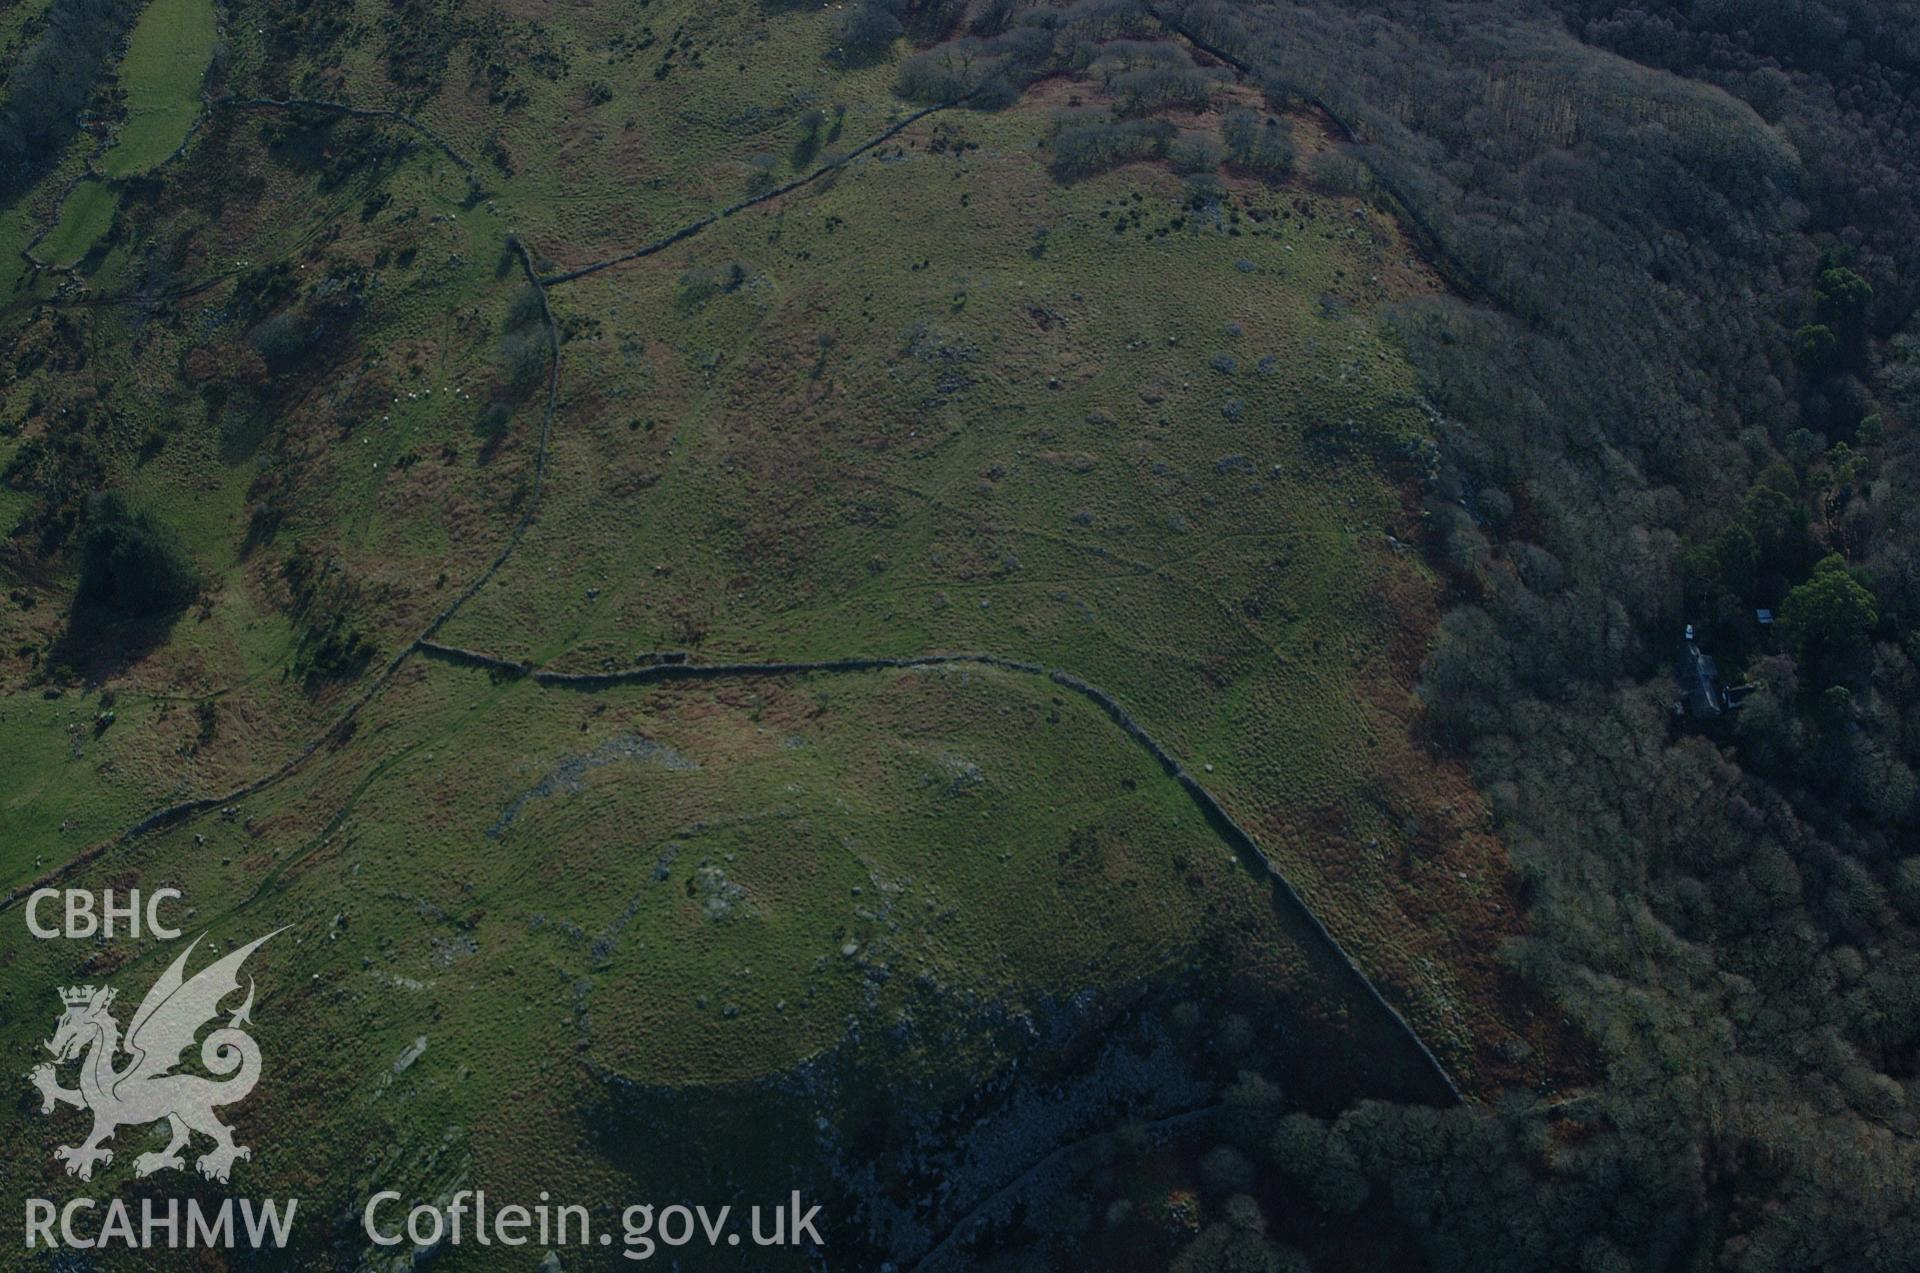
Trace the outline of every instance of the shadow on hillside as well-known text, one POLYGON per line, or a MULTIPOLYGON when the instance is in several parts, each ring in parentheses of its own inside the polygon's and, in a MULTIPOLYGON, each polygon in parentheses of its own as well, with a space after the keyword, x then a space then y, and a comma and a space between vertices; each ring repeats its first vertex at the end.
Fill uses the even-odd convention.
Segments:
POLYGON ((97 683, 115 677, 165 644, 187 607, 183 605, 164 612, 133 617, 122 616, 101 605, 77 603, 65 628, 49 650, 48 663, 53 679, 97 683))
POLYGON ((181 614, 200 596, 204 579, 177 534, 147 509, 135 509, 120 491, 106 490, 90 496, 78 549, 79 582, 66 628, 50 652, 49 674, 57 681, 75 676, 96 681, 119 671, 166 641, 181 614))

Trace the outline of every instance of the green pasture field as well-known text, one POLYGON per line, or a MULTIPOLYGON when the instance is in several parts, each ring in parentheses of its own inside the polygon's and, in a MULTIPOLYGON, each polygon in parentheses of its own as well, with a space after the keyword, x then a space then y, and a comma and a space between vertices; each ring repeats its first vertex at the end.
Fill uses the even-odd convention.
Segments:
POLYGON ((168 157, 181 145, 202 109, 200 87, 218 30, 212 0, 150 0, 128 38, 127 51, 116 72, 127 116, 119 134, 98 159, 98 168, 107 180, 83 178, 65 199, 53 228, 35 245, 34 256, 43 264, 61 269, 77 265, 107 232, 120 199, 113 182, 143 174, 168 157))
POLYGON ((57 226, 34 246, 33 254, 44 263, 56 267, 67 267, 77 264, 107 231, 112 222, 119 198, 110 184, 87 177, 76 184, 62 203, 57 226))
POLYGON ((218 32, 213 0, 150 0, 129 36, 127 52, 119 67, 119 81, 126 95, 126 120, 115 143, 101 159, 101 167, 110 177, 123 178, 143 173, 172 154, 201 110, 201 81, 218 32))

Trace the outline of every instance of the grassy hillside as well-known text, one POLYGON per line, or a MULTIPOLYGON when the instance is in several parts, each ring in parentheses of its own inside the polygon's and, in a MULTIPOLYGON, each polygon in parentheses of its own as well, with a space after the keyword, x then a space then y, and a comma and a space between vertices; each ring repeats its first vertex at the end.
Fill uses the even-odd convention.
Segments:
MULTIPOLYGON (((0 873, 17 897, 36 880, 179 886, 214 944, 290 925, 259 957, 261 1046, 280 1068, 244 1112, 249 1190, 301 1193, 316 1214, 352 1214, 375 1188, 549 1190, 602 1204, 704 1184, 730 1199, 804 1189, 831 1202, 837 1250, 956 1268, 1079 1171, 1118 1265, 1163 1263, 1244 1188, 1179 1201, 1202 1167, 1170 1129, 1281 1084, 1258 1114, 1529 1087, 1546 1097, 1588 1076, 1587 1043, 1500 956, 1524 927, 1523 892, 1467 771, 1416 735, 1413 690, 1444 584, 1416 551, 1436 417, 1388 314, 1445 289, 1392 211, 1343 174, 1336 123, 1174 43, 1139 9, 1086 7, 999 33, 1049 48, 1046 74, 912 97, 914 42, 850 52, 836 12, 700 6, 228 5, 210 78, 211 9, 155 0, 117 66, 126 100, 110 145, 73 151, 18 203, 40 264, 5 302, 8 556, 0 873), (109 489, 197 587, 188 601, 132 610, 88 573, 109 489), (959 655, 979 661, 805 672, 776 665, 959 655), (1146 138, 1116 163, 1081 164, 1074 139, 1146 138), (1143 106, 1142 58, 1181 90, 1143 106)), ((30 942, 8 927, 0 1052, 28 1068, 58 984, 105 977, 134 995, 172 947, 30 942)), ((9 1195, 63 1187, 34 1106, 11 1105, 0 1171, 9 1195)), ((361 1258, 349 1224, 301 1249, 312 1264, 361 1258)), ((1266 1202, 1304 1246, 1332 1243, 1295 1201, 1266 1202)))

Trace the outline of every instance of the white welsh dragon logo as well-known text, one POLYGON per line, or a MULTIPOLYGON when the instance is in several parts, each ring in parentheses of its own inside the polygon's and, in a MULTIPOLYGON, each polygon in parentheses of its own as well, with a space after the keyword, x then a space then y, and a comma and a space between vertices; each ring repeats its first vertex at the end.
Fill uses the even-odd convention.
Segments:
POLYGON ((218 959, 189 979, 183 974, 197 937, 150 989, 131 1020, 124 1044, 111 1010, 116 992, 108 988, 80 987, 60 991, 66 1007, 47 1046, 56 1061, 39 1065, 27 1076, 41 1092, 43 1114, 64 1103, 93 1112, 93 1131, 81 1145, 60 1147, 55 1154, 70 1175, 89 1180, 96 1163, 110 1163, 114 1154, 103 1145, 120 1125, 169 1121, 171 1139, 164 1151, 141 1153, 134 1166, 142 1177, 167 1168, 184 1168, 181 1152, 196 1131, 216 1142, 195 1164, 204 1177, 226 1183, 234 1160, 251 1157, 249 1148, 235 1144, 231 1130, 215 1118, 213 1108, 242 1101, 255 1087, 261 1068, 259 1046, 241 1027, 249 1024, 255 989, 249 977, 246 998, 224 1026, 209 1033, 201 1045, 201 1063, 223 1082, 193 1074, 171 1073, 201 1028, 216 1016, 221 1002, 239 990, 238 973, 246 958, 281 929, 218 959), (54 1067, 83 1054, 77 1090, 60 1087, 54 1067), (115 1054, 121 1047, 133 1059, 116 1071, 115 1054))

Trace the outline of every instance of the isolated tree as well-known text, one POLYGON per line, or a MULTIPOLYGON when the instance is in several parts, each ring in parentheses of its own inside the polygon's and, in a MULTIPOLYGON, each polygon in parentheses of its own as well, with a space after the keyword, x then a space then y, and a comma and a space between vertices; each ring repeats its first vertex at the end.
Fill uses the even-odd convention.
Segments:
POLYGON ((130 618, 165 614, 183 608, 200 588, 200 578, 187 554, 174 535, 148 512, 135 512, 119 492, 96 493, 89 502, 81 555, 80 601, 130 618))
POLYGON ((825 113, 818 109, 809 109, 798 117, 798 135, 791 154, 791 162, 796 169, 804 168, 811 164, 819 149, 826 119, 825 113))
POLYGON ((842 56, 851 62, 871 59, 884 51, 892 42, 904 33, 904 26, 890 6, 877 0, 865 0, 865 2, 847 11, 842 20, 839 33, 842 56))
POLYGON ((1850 574, 1843 559, 1836 554, 1824 558, 1815 568, 1812 577, 1790 591, 1781 608, 1781 621, 1789 638, 1805 659, 1857 650, 1879 618, 1873 594, 1850 574))

